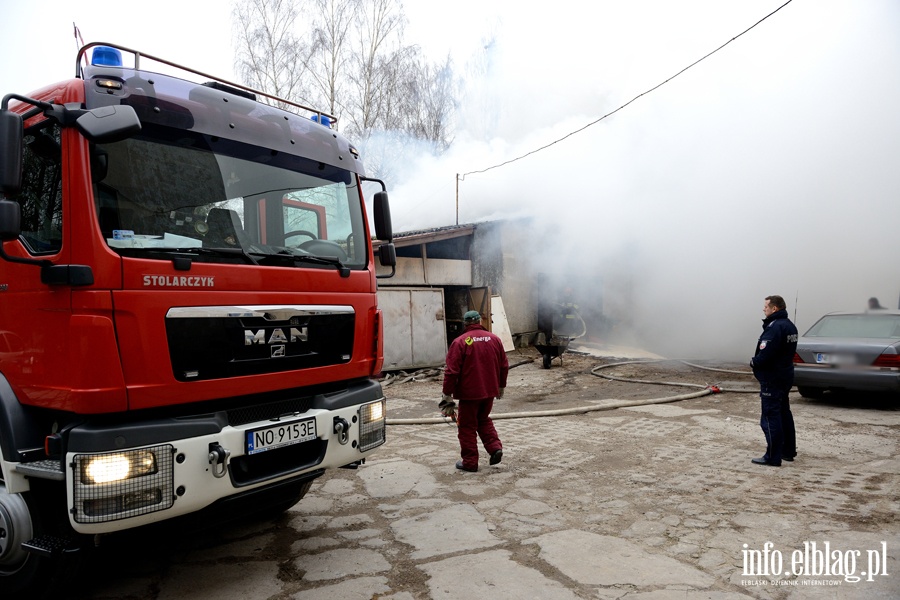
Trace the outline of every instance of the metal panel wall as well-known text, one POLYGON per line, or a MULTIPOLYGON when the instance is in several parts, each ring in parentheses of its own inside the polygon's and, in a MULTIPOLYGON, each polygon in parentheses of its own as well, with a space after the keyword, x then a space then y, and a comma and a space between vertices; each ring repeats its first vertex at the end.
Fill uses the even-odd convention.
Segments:
POLYGON ((378 301, 384 317, 384 370, 388 371, 440 366, 444 364, 447 348, 443 289, 438 288, 380 288, 378 292, 378 301))
MULTIPOLYGON (((472 265, 470 260, 430 259, 398 257, 394 276, 392 278, 379 280, 379 287, 426 285, 451 285, 468 286, 472 284, 472 265)), ((390 272, 390 268, 376 263, 376 273, 382 275, 390 272)))

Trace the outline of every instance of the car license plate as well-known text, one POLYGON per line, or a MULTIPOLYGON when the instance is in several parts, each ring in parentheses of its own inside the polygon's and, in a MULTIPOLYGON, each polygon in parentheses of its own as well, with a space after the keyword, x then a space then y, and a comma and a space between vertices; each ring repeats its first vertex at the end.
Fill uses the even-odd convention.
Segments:
POLYGON ((315 418, 307 419, 289 422, 252 430, 246 431, 246 453, 250 455, 312 440, 317 438, 315 418))
POLYGON ((815 355, 816 359, 816 363, 820 364, 843 365, 841 366, 855 365, 857 362, 856 357, 852 355, 842 354, 834 354, 818 353, 815 355))

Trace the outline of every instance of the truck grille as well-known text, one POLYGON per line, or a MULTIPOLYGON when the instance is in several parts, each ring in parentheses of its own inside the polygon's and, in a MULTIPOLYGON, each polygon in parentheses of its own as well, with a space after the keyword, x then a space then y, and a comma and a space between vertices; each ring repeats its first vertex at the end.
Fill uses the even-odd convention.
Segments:
POLYGON ((355 314, 351 306, 260 306, 182 307, 169 309, 166 318, 166 331, 174 377, 180 381, 195 381, 297 370, 347 363, 351 360, 354 340, 355 314))
POLYGON ((268 420, 288 415, 305 413, 311 408, 312 398, 306 397, 292 399, 260 405, 232 409, 227 411, 228 423, 233 426, 268 420))

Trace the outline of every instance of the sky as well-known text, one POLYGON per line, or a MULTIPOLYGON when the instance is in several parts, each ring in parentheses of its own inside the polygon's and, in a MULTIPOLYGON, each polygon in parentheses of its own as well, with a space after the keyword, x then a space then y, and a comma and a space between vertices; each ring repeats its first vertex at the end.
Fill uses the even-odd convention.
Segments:
MULTIPOLYGON (((459 116, 453 146, 439 158, 420 148, 402 162, 409 167, 388 180, 395 232, 512 217, 530 217, 535 243, 520 251, 532 253, 538 266, 591 293, 579 302, 601 306, 618 335, 668 357, 748 359, 758 336, 764 296, 781 294, 802 333, 827 311, 863 309, 870 295, 895 309, 900 301, 900 3, 895 0, 795 0, 730 44, 655 90, 648 91, 743 32, 783 4, 785 0, 653 0, 535 3, 459 0, 453 3, 407 0, 407 40, 437 60, 449 54, 461 78, 459 116), (575 134, 571 134, 645 93, 623 109, 575 134), (557 140, 561 141, 519 160, 494 168, 557 140)), ((86 5, 47 0, 37 9, 6 1, 0 31, 2 93, 22 93, 74 74, 73 20, 86 40, 115 42, 233 79, 230 2, 210 0, 137 4, 96 0, 86 5)))

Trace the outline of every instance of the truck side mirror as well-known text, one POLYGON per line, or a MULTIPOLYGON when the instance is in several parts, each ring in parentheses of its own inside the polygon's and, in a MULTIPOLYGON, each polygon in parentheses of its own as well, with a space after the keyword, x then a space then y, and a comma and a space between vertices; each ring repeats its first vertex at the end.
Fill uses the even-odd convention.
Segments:
POLYGON ((377 239, 391 242, 393 239, 391 217, 387 191, 381 191, 374 194, 373 200, 374 216, 374 222, 377 239))
POLYGON ((379 246, 379 259, 382 265, 394 267, 397 263, 396 249, 393 243, 386 243, 379 246))
POLYGON ((21 213, 20 206, 17 202, 6 200, 0 200, 0 242, 10 241, 18 238, 21 232, 21 213))
POLYGON ((96 108, 86 112, 76 119, 75 124, 79 131, 88 139, 96 143, 109 143, 125 139, 141 131, 141 124, 133 107, 126 105, 115 105, 96 108))
POLYGON ((23 121, 21 115, 3 108, 0 112, 0 191, 7 195, 15 194, 21 189, 23 161, 23 121))
POLYGON ((396 266, 397 262, 396 249, 392 241, 380 245, 378 248, 378 256, 379 260, 382 265, 391 267, 390 273, 383 275, 376 275, 376 279, 385 279, 393 277, 396 272, 396 266))

